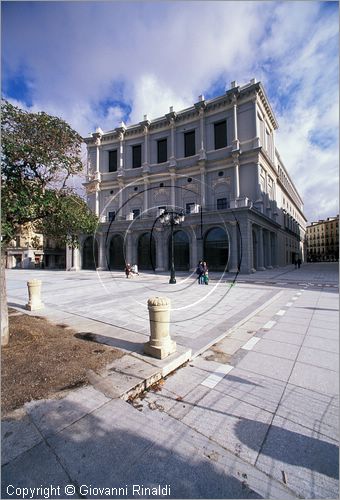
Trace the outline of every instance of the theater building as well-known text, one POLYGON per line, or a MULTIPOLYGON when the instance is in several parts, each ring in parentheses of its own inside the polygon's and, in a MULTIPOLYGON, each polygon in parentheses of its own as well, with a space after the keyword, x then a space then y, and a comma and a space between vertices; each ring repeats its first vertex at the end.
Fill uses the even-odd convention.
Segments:
POLYGON ((297 253, 304 259, 304 244, 306 221, 303 211, 303 202, 275 146, 275 135, 278 124, 261 82, 252 81, 240 87, 235 81, 222 96, 207 100, 201 95, 193 106, 179 111, 170 108, 166 115, 149 121, 146 114, 141 122, 128 126, 123 125, 107 132, 98 129, 85 139, 88 153, 88 167, 85 185, 88 204, 101 220, 96 235, 81 238, 80 248, 67 252, 67 269, 123 269, 125 262, 136 263, 141 270, 167 271, 170 264, 170 228, 162 225, 159 217, 165 209, 184 213, 184 222, 174 227, 174 254, 176 270, 188 271, 196 268, 199 259, 207 261, 210 270, 249 273, 292 263, 297 253))

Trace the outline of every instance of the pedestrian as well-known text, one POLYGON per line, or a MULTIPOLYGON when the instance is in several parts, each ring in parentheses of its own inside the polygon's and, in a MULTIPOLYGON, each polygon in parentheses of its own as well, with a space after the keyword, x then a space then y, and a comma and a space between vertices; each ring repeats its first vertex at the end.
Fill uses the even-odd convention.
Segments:
POLYGON ((203 284, 208 285, 209 281, 208 267, 206 262, 203 262, 203 274, 202 283, 205 283, 203 284))
POLYGON ((203 275, 203 263, 204 262, 200 261, 199 262, 196 269, 196 273, 198 276, 198 284, 202 284, 204 282, 202 281, 203 275))
POLYGON ((294 261, 295 269, 297 269, 298 265, 298 260, 296 256, 294 261))
POLYGON ((134 264, 131 269, 132 273, 137 275, 139 276, 138 268, 137 264, 134 264))
POLYGON ((129 278, 130 274, 132 277, 132 274, 131 265, 128 263, 127 262, 125 269, 126 278, 129 278))
POLYGON ((298 268, 300 269, 302 261, 300 257, 297 262, 298 268))

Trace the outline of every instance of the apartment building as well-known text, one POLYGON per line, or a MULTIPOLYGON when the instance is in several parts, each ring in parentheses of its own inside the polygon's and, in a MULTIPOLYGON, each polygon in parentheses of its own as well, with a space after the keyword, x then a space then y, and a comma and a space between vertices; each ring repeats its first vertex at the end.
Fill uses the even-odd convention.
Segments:
POLYGON ((339 261, 339 214, 335 217, 329 217, 324 220, 320 220, 312 223, 306 227, 306 253, 308 262, 333 261, 339 261))

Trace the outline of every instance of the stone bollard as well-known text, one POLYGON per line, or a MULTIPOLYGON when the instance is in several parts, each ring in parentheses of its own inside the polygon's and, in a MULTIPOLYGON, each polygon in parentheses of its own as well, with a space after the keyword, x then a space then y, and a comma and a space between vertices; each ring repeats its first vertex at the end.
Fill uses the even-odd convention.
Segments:
POLYGON ((27 282, 28 289, 29 299, 28 303, 26 305, 26 309, 30 310, 31 311, 40 309, 44 307, 43 303, 41 301, 41 281, 39 280, 32 280, 27 282))
POLYGON ((176 351, 176 342, 172 341, 169 333, 170 311, 170 299, 163 297, 153 297, 148 300, 148 306, 150 322, 150 329, 151 333, 149 342, 144 344, 144 353, 148 354, 159 359, 163 359, 176 351))

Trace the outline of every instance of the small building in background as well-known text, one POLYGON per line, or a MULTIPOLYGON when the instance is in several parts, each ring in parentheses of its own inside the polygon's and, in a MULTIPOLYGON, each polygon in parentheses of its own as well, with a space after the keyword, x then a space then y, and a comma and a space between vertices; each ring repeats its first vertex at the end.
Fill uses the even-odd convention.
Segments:
POLYGON ((30 224, 23 226, 20 232, 10 243, 6 252, 6 268, 11 269, 65 269, 66 265, 66 251, 65 246, 52 239, 44 237, 42 234, 36 233, 30 224))
POLYGON ((329 262, 339 261, 339 215, 333 217, 329 217, 324 220, 320 220, 312 223, 306 227, 306 244, 307 262, 320 262, 324 261, 329 262))

